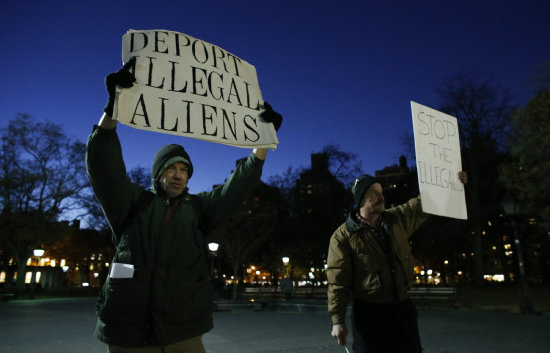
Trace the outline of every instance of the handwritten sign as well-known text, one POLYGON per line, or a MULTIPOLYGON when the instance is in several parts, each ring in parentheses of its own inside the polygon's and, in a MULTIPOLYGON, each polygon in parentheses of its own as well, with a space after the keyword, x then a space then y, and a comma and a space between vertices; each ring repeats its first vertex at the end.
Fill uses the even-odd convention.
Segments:
POLYGON ((422 197, 422 207, 424 212, 432 214, 467 220, 467 212, 465 199, 464 186, 458 178, 458 172, 462 171, 458 125, 456 118, 433 109, 411 101, 411 106, 413 122, 418 178, 419 186, 422 197))
POLYGON ((122 58, 124 63, 135 57, 137 62, 132 69, 136 79, 134 86, 128 89, 117 89, 117 98, 113 115, 120 122, 134 128, 188 137, 240 147, 276 148, 278 142, 273 124, 264 122, 259 116, 263 109, 263 101, 255 68, 247 62, 217 46, 178 32, 159 30, 138 31, 130 30, 122 37, 122 58))

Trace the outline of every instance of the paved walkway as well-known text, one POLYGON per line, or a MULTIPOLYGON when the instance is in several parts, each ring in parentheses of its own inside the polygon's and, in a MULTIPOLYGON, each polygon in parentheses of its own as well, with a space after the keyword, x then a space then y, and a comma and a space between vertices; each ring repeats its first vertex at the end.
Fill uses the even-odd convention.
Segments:
MULTIPOLYGON (((345 353, 344 348, 337 345, 330 335, 331 326, 325 305, 294 304, 290 305, 268 306, 264 311, 256 311, 250 306, 220 306, 214 315, 215 329, 204 336, 204 343, 209 353, 322 353, 328 352, 345 353)), ((517 313, 482 311, 462 309, 456 310, 422 310, 418 311, 422 342, 425 349, 424 353, 513 353, 550 353, 550 315, 522 315, 517 313)), ((78 353, 107 352, 107 347, 92 337, 95 321, 95 298, 68 298, 64 299, 18 300, 0 304, 0 353, 46 353, 55 352, 78 353)))
MULTIPOLYGON (((220 305, 220 309, 232 309, 215 313, 215 329, 203 337, 205 344, 209 352, 245 353, 289 352, 304 353, 325 352, 345 353, 345 348, 336 345, 335 341, 330 335, 331 325, 326 309, 326 305, 295 304, 286 304, 270 305, 262 311, 254 311, 253 307, 220 305)), ((543 353, 550 353, 550 315, 522 315, 518 313, 483 311, 463 309, 456 310, 440 309, 429 310, 419 309, 419 324, 425 353, 510 353, 514 352, 543 353)), ((350 335, 348 345, 351 353, 352 339, 350 335)))

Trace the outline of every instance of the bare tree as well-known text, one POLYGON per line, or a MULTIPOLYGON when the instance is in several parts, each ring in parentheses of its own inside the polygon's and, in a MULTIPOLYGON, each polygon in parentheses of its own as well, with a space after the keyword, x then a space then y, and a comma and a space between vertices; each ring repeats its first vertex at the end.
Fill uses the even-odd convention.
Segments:
MULTIPOLYGON (((220 243, 220 249, 227 257, 233 268, 234 274, 234 283, 233 298, 236 299, 237 295, 237 289, 236 284, 240 277, 239 271, 244 263, 253 259, 258 259, 257 253, 276 256, 273 254, 268 254, 266 244, 270 240, 276 240, 279 235, 280 223, 280 215, 282 211, 282 202, 279 190, 275 187, 259 182, 245 202, 241 205, 240 209, 231 216, 227 223, 212 231, 208 236, 209 239, 215 240, 220 243)), ((270 262, 269 259, 263 258, 264 262, 270 262)))
POLYGON ((474 282, 479 285, 483 284, 484 265, 483 261, 482 220, 483 203, 493 194, 491 188, 495 186, 497 177, 495 157, 504 150, 504 142, 508 119, 513 108, 507 91, 499 87, 489 79, 470 73, 461 72, 443 81, 436 91, 439 95, 442 103, 439 109, 444 112, 457 118, 459 126, 464 169, 468 172, 469 180, 467 191, 469 198, 469 217, 473 235, 474 261, 474 282), (495 167, 489 170, 490 165, 495 167))
POLYGON ((523 211, 533 215, 537 215, 540 219, 539 225, 546 230, 550 230, 550 206, 548 201, 550 197, 550 90, 537 93, 535 97, 531 99, 525 107, 517 110, 512 116, 513 133, 509 140, 510 152, 510 160, 501 166, 501 179, 522 206, 523 211))
POLYGON ((59 125, 49 122, 38 122, 28 115, 19 114, 15 119, 9 122, 8 127, 1 130, 2 145, 0 149, 0 201, 2 209, 0 220, 1 230, 0 239, 12 253, 18 266, 17 287, 20 291, 24 285, 26 263, 33 249, 43 245, 56 236, 56 223, 60 215, 78 213, 82 206, 81 197, 89 186, 85 175, 84 156, 85 147, 83 143, 69 139, 63 132, 59 125))
POLYGON ((350 189, 357 177, 363 173, 361 163, 356 153, 342 151, 339 145, 327 144, 321 152, 328 155, 329 169, 334 176, 347 188, 350 189))

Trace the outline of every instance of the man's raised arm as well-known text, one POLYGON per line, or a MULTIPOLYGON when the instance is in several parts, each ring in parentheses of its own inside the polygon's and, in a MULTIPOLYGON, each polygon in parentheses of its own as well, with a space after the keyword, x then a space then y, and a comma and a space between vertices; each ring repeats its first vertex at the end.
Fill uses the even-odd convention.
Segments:
POLYGON ((135 65, 136 58, 134 57, 127 62, 119 71, 108 74, 105 79, 105 83, 108 94, 108 101, 104 109, 104 113, 101 118, 98 125, 105 129, 114 129, 117 125, 117 120, 112 119, 115 99, 116 95, 116 87, 119 86, 123 88, 127 88, 132 87, 135 80, 134 75, 130 72, 130 68, 135 65))

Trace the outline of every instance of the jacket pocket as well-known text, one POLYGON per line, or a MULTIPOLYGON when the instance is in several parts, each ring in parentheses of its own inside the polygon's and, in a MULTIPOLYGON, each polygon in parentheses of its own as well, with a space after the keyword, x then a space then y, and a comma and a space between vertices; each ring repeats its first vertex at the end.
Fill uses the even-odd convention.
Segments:
POLYGON ((145 320, 148 307, 148 288, 139 281, 134 278, 108 278, 100 294, 97 307, 98 311, 98 316, 107 324, 124 324, 130 322, 135 323, 142 320, 145 320))
POLYGON ((380 275, 379 271, 375 271, 373 272, 368 272, 364 277, 362 281, 362 290, 363 290, 365 294, 372 294, 379 290, 381 288, 381 284, 380 275))
POLYGON ((175 324, 184 325, 195 322, 200 318, 211 313, 213 305, 212 300, 212 290, 209 282, 205 280, 201 280, 192 284, 188 283, 180 286, 174 287, 165 306, 164 316, 169 321, 175 324))

